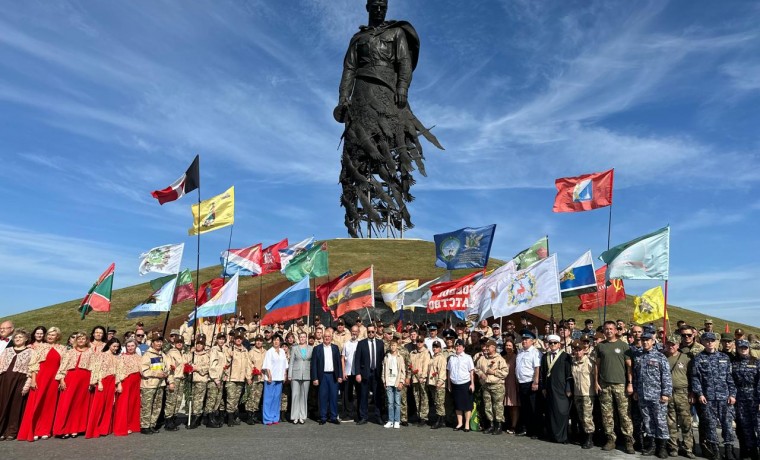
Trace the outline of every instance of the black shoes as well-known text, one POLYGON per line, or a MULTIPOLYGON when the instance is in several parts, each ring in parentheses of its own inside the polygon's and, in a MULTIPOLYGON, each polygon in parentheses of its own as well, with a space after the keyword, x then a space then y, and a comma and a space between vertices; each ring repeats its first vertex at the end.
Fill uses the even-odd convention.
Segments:
POLYGON ((153 431, 149 428, 141 428, 140 433, 144 435, 152 435, 153 433, 153 431))
POLYGON ((368 423, 369 422, 365 419, 361 419, 356 422, 356 425, 363 425, 368 423))

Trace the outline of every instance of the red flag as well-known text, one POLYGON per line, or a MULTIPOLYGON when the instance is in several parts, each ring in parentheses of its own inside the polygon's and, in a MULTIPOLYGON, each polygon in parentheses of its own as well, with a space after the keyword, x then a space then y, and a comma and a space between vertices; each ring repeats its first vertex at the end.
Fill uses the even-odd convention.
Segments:
POLYGON ((340 275, 335 279, 326 283, 317 286, 315 290, 315 297, 321 302, 322 308, 324 312, 329 312, 328 299, 329 294, 335 287, 338 283, 348 276, 352 274, 352 270, 350 270, 340 275))
POLYGON ((553 210, 555 212, 574 212, 591 210, 612 205, 614 169, 608 171, 583 175, 575 177, 561 178, 555 180, 555 185, 557 189, 553 210))
POLYGON ((327 302, 334 318, 340 317, 348 312, 364 308, 374 308, 374 271, 372 266, 354 275, 345 277, 333 287, 328 296, 327 302))
POLYGON ((605 306, 605 290, 607 294, 606 302, 608 306, 616 303, 625 299, 625 294, 623 280, 617 279, 610 280, 610 284, 608 287, 605 281, 607 266, 605 265, 595 271, 595 275, 598 291, 594 293, 584 294, 579 296, 581 303, 579 307, 579 311, 588 311, 605 306))
POLYGON ((182 176, 165 189, 153 191, 151 195, 158 200, 161 205, 165 203, 177 200, 186 194, 198 188, 200 183, 199 168, 199 157, 197 154, 190 166, 182 176))
POLYGON ((221 289, 224 284, 223 278, 215 278, 203 284, 199 287, 198 294, 198 299, 196 305, 201 306, 209 300, 221 289))
POLYGON ((272 272, 280 271, 281 265, 279 250, 284 249, 288 247, 288 239, 286 238, 281 241, 262 250, 261 276, 272 272))
POLYGON ((427 313, 435 313, 443 311, 462 311, 467 310, 468 306, 470 289, 483 275, 485 271, 478 271, 459 279, 440 283, 430 286, 431 296, 427 306, 427 313))

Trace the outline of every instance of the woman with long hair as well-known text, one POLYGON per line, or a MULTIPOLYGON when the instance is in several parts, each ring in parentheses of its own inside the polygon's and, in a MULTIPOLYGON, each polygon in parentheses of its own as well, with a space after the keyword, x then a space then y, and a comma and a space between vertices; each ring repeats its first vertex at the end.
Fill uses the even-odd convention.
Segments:
POLYGON ((125 341, 125 352, 119 356, 116 374, 116 401, 114 407, 114 421, 113 432, 115 436, 123 436, 140 431, 140 410, 141 406, 140 389, 141 376, 140 371, 141 356, 137 352, 137 342, 134 338, 125 341))
POLYGON ((517 353, 513 339, 507 339, 503 345, 504 351, 503 356, 507 364, 508 369, 508 373, 505 379, 505 391, 504 406, 507 407, 509 419, 509 428, 505 431, 509 434, 515 434, 518 426, 520 413, 519 394, 518 384, 516 378, 516 357, 517 353))
POLYGON ((33 353, 32 349, 27 344, 30 336, 24 330, 18 329, 12 335, 12 346, 8 346, 0 354, 0 441, 7 440, 13 440, 17 437, 24 409, 24 403, 32 382, 29 376, 29 366, 33 353))
POLYGON ((289 363, 289 376, 291 383, 291 410, 290 414, 292 422, 296 424, 304 424, 307 417, 307 410, 308 394, 311 381, 311 362, 313 347, 308 345, 307 340, 307 334, 304 330, 298 333, 299 344, 291 348, 289 363))
POLYGON ((61 391, 57 408, 53 430, 54 435, 66 439, 70 437, 74 438, 86 431, 88 414, 91 400, 90 384, 92 353, 89 337, 81 331, 76 333, 74 348, 66 352, 63 358, 56 377, 61 391))
POLYGON ((47 329, 41 325, 34 328, 30 336, 29 344, 31 345, 32 349, 36 349, 37 347, 46 343, 46 339, 47 329))
POLYGON ((92 329, 90 336, 90 346, 94 354, 100 353, 104 351, 105 341, 107 336, 107 332, 105 327, 98 325, 92 329))
POLYGON ((29 441, 35 441, 39 439, 48 439, 52 432, 54 417, 59 396, 58 383, 55 378, 63 356, 66 351, 66 347, 60 344, 61 332, 58 327, 50 327, 45 336, 45 344, 36 347, 30 366, 31 387, 18 439, 29 441))
POLYGON ((121 351, 121 344, 118 339, 112 338, 105 345, 102 351, 93 358, 93 368, 91 374, 90 385, 95 387, 87 423, 86 438, 106 436, 112 432, 116 373, 119 360, 118 356, 121 351))
POLYGON ((278 424, 280 420, 280 408, 283 382, 285 381, 288 364, 288 359, 286 353, 281 347, 282 340, 279 335, 275 335, 272 341, 272 347, 266 352, 263 364, 262 369, 266 377, 263 395, 262 414, 263 423, 266 425, 278 424))

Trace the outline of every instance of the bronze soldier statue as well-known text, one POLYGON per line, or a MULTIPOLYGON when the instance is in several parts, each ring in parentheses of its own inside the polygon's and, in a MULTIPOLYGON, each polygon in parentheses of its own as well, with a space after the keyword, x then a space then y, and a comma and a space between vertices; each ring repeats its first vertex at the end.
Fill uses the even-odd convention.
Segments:
POLYGON ((342 186, 341 206, 346 209, 345 224, 351 237, 363 236, 362 222, 367 222, 367 236, 384 227, 400 231, 413 226, 406 204, 414 199, 409 190, 415 181, 412 176, 415 166, 425 176, 423 151, 417 136, 421 134, 436 147, 443 149, 437 139, 413 114, 407 100, 408 91, 418 59, 420 42, 414 27, 406 21, 386 21, 387 0, 368 0, 366 7, 369 14, 368 26, 364 26, 353 36, 344 60, 344 68, 340 84, 338 105, 334 111, 335 120, 345 125, 340 182, 342 186))

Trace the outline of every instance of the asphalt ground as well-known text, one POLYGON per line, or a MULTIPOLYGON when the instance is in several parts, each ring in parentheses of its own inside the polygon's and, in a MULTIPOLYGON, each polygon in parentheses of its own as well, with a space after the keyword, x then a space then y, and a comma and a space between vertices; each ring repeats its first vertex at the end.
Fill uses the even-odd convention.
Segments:
POLYGON ((286 423, 270 426, 242 424, 238 426, 209 429, 202 426, 194 431, 183 428, 176 432, 164 432, 148 436, 137 433, 124 437, 109 436, 96 439, 50 439, 33 442, 11 441, 0 442, 0 457, 19 459, 81 459, 85 458, 156 459, 231 459, 235 458, 304 459, 361 459, 365 456, 392 460, 405 459, 455 458, 459 460, 480 458, 485 459, 505 458, 583 460, 619 458, 626 459, 640 458, 640 454, 628 455, 621 451, 603 452, 599 446, 586 450, 572 444, 563 445, 506 434, 496 436, 473 432, 466 433, 448 428, 433 430, 428 427, 409 426, 398 429, 388 429, 372 422, 358 427, 354 422, 345 422, 340 425, 327 424, 322 426, 309 419, 303 426, 286 423))

